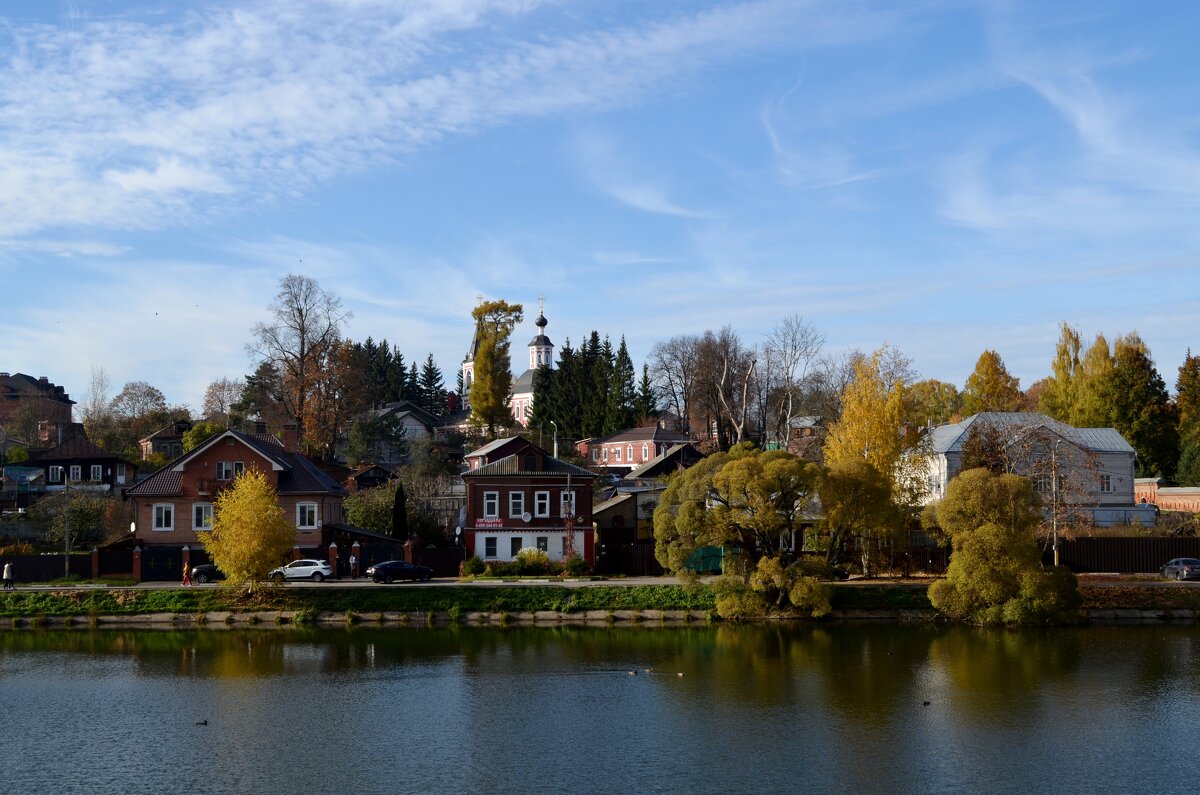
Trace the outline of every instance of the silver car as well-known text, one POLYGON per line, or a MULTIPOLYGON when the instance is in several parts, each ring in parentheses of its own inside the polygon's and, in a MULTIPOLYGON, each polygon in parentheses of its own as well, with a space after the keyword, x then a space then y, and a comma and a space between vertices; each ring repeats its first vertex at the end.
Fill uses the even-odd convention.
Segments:
POLYGON ((1159 569, 1162 577, 1177 580, 1200 579, 1200 559, 1192 558, 1177 558, 1170 561, 1159 569))
POLYGON ((315 582, 321 582, 325 579, 333 576, 333 571, 328 562, 311 559, 302 559, 293 561, 286 565, 272 570, 268 575, 269 579, 278 582, 296 579, 310 579, 315 582))

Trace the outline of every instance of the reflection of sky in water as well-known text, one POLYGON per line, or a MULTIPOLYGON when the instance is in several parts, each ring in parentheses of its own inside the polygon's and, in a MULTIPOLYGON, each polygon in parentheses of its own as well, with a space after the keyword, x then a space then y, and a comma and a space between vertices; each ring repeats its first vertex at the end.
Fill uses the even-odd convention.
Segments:
POLYGON ((650 629, 374 630, 288 632, 0 633, 0 750, 5 791, 20 792, 252 792, 315 788, 369 792, 633 792, 1083 792, 1140 791, 1153 780, 1165 791, 1188 777, 1160 778, 1190 756, 1200 731, 1200 643, 1193 628, 1107 628, 999 633, 958 627, 834 626, 650 629))

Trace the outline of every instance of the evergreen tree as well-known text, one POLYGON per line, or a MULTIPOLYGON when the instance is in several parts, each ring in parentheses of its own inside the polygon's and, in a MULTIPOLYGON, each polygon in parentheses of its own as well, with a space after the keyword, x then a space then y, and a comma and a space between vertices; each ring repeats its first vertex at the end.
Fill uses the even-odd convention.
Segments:
POLYGON ((628 352, 624 336, 622 336, 609 377, 607 408, 604 434, 609 434, 632 427, 637 415, 637 397, 634 366, 628 352))
POLYGON ((472 315, 475 320, 478 345, 474 361, 474 379, 471 389, 470 402, 472 410, 471 423, 477 427, 486 429, 489 435, 495 435, 498 429, 510 426, 513 420, 508 403, 512 379, 510 367, 511 334, 515 326, 523 318, 523 307, 519 304, 509 304, 503 301, 485 301, 473 310, 472 315))
POLYGON ((423 405, 423 397, 420 386, 420 375, 417 362, 414 360, 411 364, 405 379, 405 399, 410 400, 418 405, 423 405))
POLYGON ((421 406, 435 416, 442 416, 447 410, 446 392, 441 371, 437 366, 431 353, 429 353, 420 373, 419 386, 418 392, 421 398, 421 406))
POLYGON ((548 414, 543 418, 548 424, 542 427, 547 429, 549 420, 554 420, 558 425, 559 437, 573 442, 586 437, 583 431, 581 407, 585 391, 581 378, 583 359, 582 353, 576 353, 568 338, 560 349, 558 363, 553 373, 551 386, 548 390, 548 414))
POLYGON ((968 378, 962 395, 964 412, 968 415, 989 411, 1004 412, 1020 411, 1023 407, 1023 395, 1019 387, 1018 379, 1009 374, 998 354, 990 350, 985 350, 978 360, 974 371, 968 378))
POLYGON ((583 351, 584 364, 583 373, 585 387, 582 420, 583 426, 582 431, 586 439, 605 435, 609 383, 613 360, 612 346, 606 337, 602 344, 598 332, 593 330, 583 351))
POLYGON ((1189 441, 1195 440, 1200 441, 1200 356, 1193 356, 1189 347, 1184 361, 1179 369, 1176 384, 1176 404, 1179 421, 1179 434, 1181 439, 1189 441))
POLYGON ((1165 383, 1155 368, 1147 347, 1135 332, 1118 339, 1114 347, 1114 369, 1099 395, 1110 408, 1114 426, 1128 440, 1136 452, 1139 476, 1171 478, 1179 458, 1179 439, 1175 406, 1170 402, 1165 383))
POLYGON ((635 405, 635 416, 638 421, 643 421, 650 418, 657 418, 659 413, 655 391, 650 378, 648 365, 644 364, 635 405))

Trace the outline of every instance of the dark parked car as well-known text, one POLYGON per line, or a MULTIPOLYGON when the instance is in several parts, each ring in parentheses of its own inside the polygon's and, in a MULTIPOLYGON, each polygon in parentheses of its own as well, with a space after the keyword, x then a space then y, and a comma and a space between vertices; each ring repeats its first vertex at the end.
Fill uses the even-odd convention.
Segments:
POLYGON ((1163 577, 1179 580, 1192 579, 1200 579, 1200 559, 1192 558, 1175 558, 1160 568, 1160 572, 1163 577))
POLYGON ((193 582, 201 584, 223 580, 226 578, 224 573, 219 570, 213 563, 198 565, 192 568, 190 576, 193 582))
POLYGON ((433 570, 428 567, 397 560, 392 560, 373 565, 366 570, 366 574, 376 583, 382 582, 389 583, 398 580, 412 580, 429 581, 433 576, 433 570))

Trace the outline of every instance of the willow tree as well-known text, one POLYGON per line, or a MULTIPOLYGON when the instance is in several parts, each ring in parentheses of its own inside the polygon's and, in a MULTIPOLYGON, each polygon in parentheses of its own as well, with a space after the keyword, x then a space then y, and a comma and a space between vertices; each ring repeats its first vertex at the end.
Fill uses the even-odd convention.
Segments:
POLYGON ((794 539, 797 547, 803 547, 802 519, 815 499, 820 469, 814 464, 805 462, 784 451, 763 452, 749 443, 733 446, 728 453, 715 454, 672 478, 654 514, 656 556, 663 566, 677 573, 683 570, 692 553, 701 546, 736 548, 748 564, 744 574, 748 574, 760 558, 780 558, 794 539))
POLYGON ((1034 531, 1040 519, 1039 501, 1029 479, 1011 474, 995 475, 983 468, 964 472, 949 482, 945 498, 935 508, 936 523, 950 538, 953 551, 946 578, 931 584, 927 595, 935 608, 953 618, 984 624, 1018 624, 1069 621, 1080 602, 1075 577, 1064 567, 1044 569, 1034 531))
POLYGON ((265 474, 252 467, 236 478, 230 487, 221 492, 213 507, 213 530, 200 535, 203 546, 215 565, 225 573, 227 584, 253 587, 255 582, 265 578, 268 572, 285 560, 295 543, 295 528, 289 522, 279 502, 277 493, 265 474))
POLYGON ((511 334, 515 327, 523 318, 523 306, 498 300, 481 302, 471 313, 476 323, 476 336, 477 346, 473 361, 474 379, 470 387, 471 425, 485 429, 489 436, 495 436, 498 429, 511 426, 513 419, 508 400, 512 385, 511 364, 511 334))

